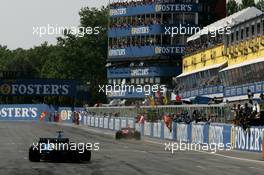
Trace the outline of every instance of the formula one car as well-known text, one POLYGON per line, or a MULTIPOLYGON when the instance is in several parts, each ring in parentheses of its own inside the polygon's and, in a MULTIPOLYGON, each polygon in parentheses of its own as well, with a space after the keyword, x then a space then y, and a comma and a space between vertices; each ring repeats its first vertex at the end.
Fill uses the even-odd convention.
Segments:
POLYGON ((141 138, 141 133, 137 131, 133 128, 122 128, 122 129, 116 132, 116 140, 119 140, 123 138, 128 139, 135 138, 136 140, 140 140, 141 138))
POLYGON ((46 161, 65 162, 86 162, 90 161, 91 157, 91 150, 83 149, 81 152, 79 147, 78 149, 77 143, 69 142, 69 138, 63 138, 62 135, 63 131, 58 131, 58 137, 56 138, 40 138, 37 144, 32 143, 34 144, 30 147, 29 152, 29 161, 34 162, 39 162, 42 160, 46 161))

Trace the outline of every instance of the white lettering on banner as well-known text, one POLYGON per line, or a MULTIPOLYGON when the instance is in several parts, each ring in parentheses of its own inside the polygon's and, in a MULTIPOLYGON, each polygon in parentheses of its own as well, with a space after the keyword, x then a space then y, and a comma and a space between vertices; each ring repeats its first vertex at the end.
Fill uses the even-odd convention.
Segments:
POLYGON ((95 118, 93 117, 91 117, 91 126, 95 127, 94 126, 95 118))
POLYGON ((128 122, 128 127, 133 128, 134 128, 134 120, 129 119, 128 122))
POLYGON ((102 128, 105 126, 103 125, 104 123, 103 124, 104 120, 105 119, 101 118, 99 120, 99 127, 102 128))
POLYGON ((150 136, 151 134, 151 123, 147 122, 145 122, 144 127, 144 135, 150 136))
POLYGON ((172 139, 172 133, 166 125, 164 123, 164 137, 167 139, 172 139))
POLYGON ((235 127, 235 148, 238 149, 243 150, 258 151, 262 151, 262 141, 261 143, 262 137, 262 129, 260 128, 249 128, 246 132, 243 128, 239 127, 235 127))
POLYGON ((180 141, 184 142, 188 142, 188 125, 184 124, 177 124, 177 140, 180 141))
POLYGON ((104 128, 107 129, 108 129, 108 118, 104 118, 104 128))
POLYGON ((208 128, 210 129, 209 140, 210 143, 221 144, 225 143, 224 142, 223 137, 223 133, 224 127, 222 126, 214 126, 212 125, 208 128))
POLYGON ((184 53, 185 49, 185 47, 156 47, 155 50, 155 54, 175 54, 180 53, 180 54, 184 53))
POLYGON ((95 127, 99 127, 99 118, 96 117, 95 120, 95 127))
POLYGON ((91 117, 89 115, 87 118, 87 125, 90 126, 91 126, 91 117))
POLYGON ((126 8, 120 8, 118 9, 110 9, 110 16, 121 15, 128 13, 127 12, 126 8))
POLYGON ((126 49, 113 49, 109 50, 109 56, 122 56, 126 55, 126 49))
MULTIPOLYGON (((2 107, 4 108, 0 108, 0 117, 4 118, 9 117, 9 118, 13 117, 18 118, 36 118, 37 116, 38 109, 36 108, 14 108, 2 107)), ((44 112, 46 111, 42 111, 40 112, 44 112)))
POLYGON ((120 130, 120 119, 115 119, 115 130, 120 130))
POLYGON ((197 125, 193 124, 192 127, 192 142, 195 143, 204 143, 204 135, 203 131, 204 129, 204 125, 197 125))
POLYGON ((125 97, 126 93, 124 92, 116 92, 113 91, 112 90, 111 95, 108 96, 110 97, 125 97))
POLYGON ((133 70, 132 68, 131 72, 131 76, 145 76, 149 75, 149 69, 147 68, 143 69, 135 69, 133 70))
POLYGON ((121 120, 121 128, 126 128, 127 126, 126 127, 127 123, 126 120, 121 120))
POLYGON ((109 119, 109 129, 112 129, 113 131, 114 127, 114 119, 110 118, 112 119, 109 119))
POLYGON ((40 84, 10 84, 12 85, 6 84, 4 84, 0 86, 1 92, 6 95, 10 94, 15 95, 19 94, 20 95, 34 95, 32 94, 41 95, 68 95, 70 91, 70 85, 65 85, 67 84, 62 85, 40 84))
MULTIPOLYGON (((72 120, 73 115, 73 111, 71 110, 61 110, 60 113, 60 119, 63 121, 72 120)), ((79 121, 83 120, 82 119, 85 115, 85 111, 81 111, 77 112, 79 116, 79 121)))
POLYGON ((137 123, 135 125, 137 131, 141 132, 141 124, 137 123))
POLYGON ((153 126, 153 136, 156 137, 160 138, 161 136, 161 123, 154 123, 153 126))
MULTIPOLYGON (((192 11, 193 7, 193 5, 189 4, 163 4, 165 5, 160 5, 160 10, 164 12, 168 12, 179 11, 189 12, 192 11)), ((156 8, 157 10, 157 7, 156 8)))
POLYGON ((132 35, 139 34, 148 34, 150 31, 149 27, 136 27, 138 28, 133 28, 131 29, 131 33, 132 35))

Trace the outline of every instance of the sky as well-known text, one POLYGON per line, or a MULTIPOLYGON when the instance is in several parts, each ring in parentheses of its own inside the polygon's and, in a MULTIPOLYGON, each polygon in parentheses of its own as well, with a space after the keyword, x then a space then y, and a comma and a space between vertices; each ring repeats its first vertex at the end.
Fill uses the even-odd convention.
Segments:
POLYGON ((103 5, 107 5, 108 0, 0 0, 0 45, 6 45, 10 49, 23 48, 27 49, 39 45, 45 41, 51 44, 56 44, 56 38, 60 35, 46 35, 41 37, 35 33, 40 30, 36 27, 46 26, 71 27, 78 27, 79 23, 79 16, 78 11, 83 7, 100 7, 103 5))

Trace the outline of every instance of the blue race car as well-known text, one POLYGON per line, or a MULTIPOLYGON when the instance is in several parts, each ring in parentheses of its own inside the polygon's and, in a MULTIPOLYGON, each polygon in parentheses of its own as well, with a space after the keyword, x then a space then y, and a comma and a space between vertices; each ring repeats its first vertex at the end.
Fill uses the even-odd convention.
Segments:
POLYGON ((40 138, 37 144, 34 144, 30 147, 29 152, 29 160, 32 162, 39 162, 42 160, 48 161, 63 162, 89 162, 91 159, 91 150, 84 149, 82 150, 76 146, 76 143, 71 142, 70 143, 69 138, 63 138, 62 135, 63 131, 58 131, 58 137, 56 138, 40 138))

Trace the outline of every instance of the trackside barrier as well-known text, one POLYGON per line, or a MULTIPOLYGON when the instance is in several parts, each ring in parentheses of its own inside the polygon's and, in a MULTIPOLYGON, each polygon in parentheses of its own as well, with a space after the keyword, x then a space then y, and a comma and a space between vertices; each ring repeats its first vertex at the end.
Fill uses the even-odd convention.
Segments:
MULTIPOLYGON (((263 143, 263 136, 264 128, 258 127, 252 127, 244 131, 241 127, 228 124, 216 123, 193 123, 189 124, 183 123, 177 123, 173 122, 169 128, 165 125, 163 121, 150 122, 146 122, 143 124, 136 123, 134 118, 125 118, 99 117, 103 119, 99 120, 104 122, 102 129, 108 129, 114 131, 116 131, 126 126, 132 127, 141 132, 142 137, 143 136, 156 138, 164 140, 179 141, 190 143, 197 143, 204 144, 202 143, 213 144, 220 144, 226 147, 231 147, 237 150, 248 151, 261 152, 263 148, 262 141, 263 143)), ((93 127, 97 127, 93 123, 98 117, 91 115, 87 115, 85 120, 87 125, 93 127)))
POLYGON ((264 160, 264 128, 262 131, 262 160, 264 160))
POLYGON ((85 109, 83 108, 64 107, 60 107, 44 104, 7 104, 5 105, 0 105, 0 121, 28 121, 45 122, 49 122, 47 121, 53 122, 55 121, 65 123, 72 123, 72 117, 73 111, 75 111, 79 113, 79 121, 80 123, 84 123, 84 117, 86 114, 85 109), (58 120, 56 119, 56 115, 53 115, 56 113, 60 114, 58 120))

